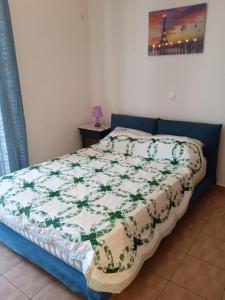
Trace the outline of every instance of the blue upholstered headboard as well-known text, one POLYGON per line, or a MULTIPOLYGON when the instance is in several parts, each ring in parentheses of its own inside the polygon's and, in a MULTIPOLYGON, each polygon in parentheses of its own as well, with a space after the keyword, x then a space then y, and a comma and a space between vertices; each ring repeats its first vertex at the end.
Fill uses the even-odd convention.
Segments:
POLYGON ((149 133, 156 134, 157 132, 157 127, 158 119, 156 118, 150 118, 144 117, 132 116, 117 114, 112 114, 111 119, 111 129, 113 129, 116 127, 122 127, 135 129, 142 130, 149 133))
POLYGON ((113 129, 116 127, 123 127, 137 129, 145 131, 154 134, 168 134, 172 135, 185 136, 193 138, 200 140, 205 144, 204 151, 205 156, 207 160, 207 169, 206 176, 211 178, 212 182, 216 182, 217 157, 220 137, 220 133, 222 126, 221 124, 212 124, 193 122, 166 120, 151 118, 132 116, 116 114, 112 114, 111 121, 111 128, 113 129))

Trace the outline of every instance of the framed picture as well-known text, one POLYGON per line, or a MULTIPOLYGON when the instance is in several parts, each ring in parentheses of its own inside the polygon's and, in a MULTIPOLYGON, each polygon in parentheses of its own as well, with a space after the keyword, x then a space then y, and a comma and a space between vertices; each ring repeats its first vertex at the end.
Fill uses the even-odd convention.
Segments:
POLYGON ((163 55, 188 54, 199 53, 203 53, 204 43, 205 25, 206 21, 207 5, 206 3, 201 4, 164 10, 156 11, 149 13, 149 32, 148 53, 150 56, 163 55))

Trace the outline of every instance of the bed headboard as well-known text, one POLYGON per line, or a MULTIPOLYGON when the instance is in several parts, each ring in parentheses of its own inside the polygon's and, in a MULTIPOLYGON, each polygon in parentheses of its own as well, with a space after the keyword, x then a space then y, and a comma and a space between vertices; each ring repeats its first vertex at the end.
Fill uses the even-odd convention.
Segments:
POLYGON ((111 119, 111 129, 113 129, 116 127, 122 127, 135 129, 142 130, 149 133, 154 134, 158 133, 157 132, 157 127, 158 119, 156 118, 149 118, 145 117, 133 116, 118 114, 112 114, 111 119))
POLYGON ((154 134, 167 134, 172 135, 185 136, 193 138, 200 140, 205 144, 204 151, 205 156, 207 160, 207 169, 206 176, 210 177, 214 183, 216 180, 217 159, 220 136, 222 125, 220 124, 213 124, 181 121, 167 120, 152 118, 141 117, 124 115, 116 114, 112 114, 111 121, 111 128, 113 129, 116 127, 123 127, 137 129, 145 131, 154 134))

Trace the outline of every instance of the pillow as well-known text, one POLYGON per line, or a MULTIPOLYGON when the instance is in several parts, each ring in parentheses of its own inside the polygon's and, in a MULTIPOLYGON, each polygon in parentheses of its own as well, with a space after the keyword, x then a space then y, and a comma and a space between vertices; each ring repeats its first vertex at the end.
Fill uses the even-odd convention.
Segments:
POLYGON ((100 141, 99 145, 103 150, 112 151, 122 154, 142 157, 150 161, 154 161, 156 162, 182 166, 183 167, 187 167, 193 175, 198 172, 203 166, 205 161, 202 149, 203 145, 201 141, 187 137, 168 135, 154 135, 137 130, 117 127, 106 137, 100 141))
POLYGON ((105 150, 110 151, 114 151, 123 154, 129 155, 133 154, 131 152, 132 146, 134 142, 138 143, 139 141, 143 142, 147 140, 149 141, 149 139, 152 135, 143 131, 134 129, 127 128, 117 127, 108 135, 103 139, 100 141, 98 146, 105 150))
POLYGON ((204 144, 200 141, 195 139, 185 137, 165 135, 156 135, 149 138, 141 144, 139 141, 138 143, 134 142, 132 146, 132 155, 136 155, 141 156, 151 161, 176 165, 183 167, 188 168, 190 174, 192 178, 197 176, 200 180, 205 173, 206 162, 204 157, 202 148, 204 144))
POLYGON ((130 136, 134 138, 143 137, 149 137, 153 135, 144 131, 130 128, 118 127, 117 127, 109 134, 112 135, 125 135, 130 136))
POLYGON ((155 138, 158 139, 154 148, 155 150, 157 147, 157 151, 153 151, 154 160, 160 161, 161 162, 168 161, 169 163, 187 168, 189 170, 189 174, 192 179, 193 184, 195 185, 200 182, 201 179, 205 176, 206 168, 206 160, 203 153, 203 149, 202 149, 204 145, 201 141, 187 137, 176 136, 168 135, 156 135, 155 138))
POLYGON ((174 165, 179 164, 183 164, 189 160, 191 156, 195 157, 199 155, 199 156, 203 156, 202 151, 203 143, 200 141, 194 139, 183 137, 164 135, 155 135, 143 140, 133 142, 131 154, 136 156, 141 156, 150 160, 161 162, 166 162, 174 164, 174 165))
POLYGON ((201 147, 205 146, 203 145, 205 144, 201 141, 197 139, 192 138, 184 136, 169 135, 165 134, 158 134, 156 135, 155 136, 155 137, 160 138, 170 138, 177 141, 181 141, 192 142, 197 144, 201 147))

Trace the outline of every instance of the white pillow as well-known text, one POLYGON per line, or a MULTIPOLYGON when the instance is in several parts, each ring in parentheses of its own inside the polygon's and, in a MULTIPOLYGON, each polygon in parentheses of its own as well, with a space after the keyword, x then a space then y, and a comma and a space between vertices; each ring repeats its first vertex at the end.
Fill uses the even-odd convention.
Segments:
POLYGON ((156 135, 148 138, 144 141, 139 140, 133 142, 131 150, 131 154, 143 157, 151 161, 162 163, 175 165, 186 168, 189 174, 192 179, 193 184, 195 185, 205 176, 206 168, 206 160, 204 157, 202 148, 203 144, 201 141, 194 139, 186 137, 175 136, 165 135, 156 135))
POLYGON ((110 134, 110 135, 117 136, 124 135, 129 136, 134 138, 143 137, 149 137, 153 135, 144 131, 130 128, 118 127, 116 127, 110 134))
POLYGON ((134 143, 133 150, 132 154, 141 156, 146 158, 151 161, 181 166, 182 167, 187 168, 189 173, 193 179, 196 183, 202 179, 205 174, 206 166, 206 161, 204 157, 202 148, 203 144, 201 141, 194 139, 186 137, 175 136, 165 135, 156 135, 149 138, 148 146, 146 140, 146 146, 141 149, 139 144, 134 143))
POLYGON ((204 177, 206 170, 206 160, 203 153, 203 149, 204 144, 199 140, 186 137, 167 135, 155 135, 155 149, 157 148, 157 150, 154 154, 153 160, 160 162, 166 162, 184 167, 188 169, 191 176, 195 185, 204 177))
POLYGON ((183 136, 170 135, 156 134, 155 137, 160 138, 169 138, 173 139, 177 141, 181 141, 192 142, 197 144, 201 147, 205 146, 204 145, 204 143, 203 143, 199 140, 183 136))
POLYGON ((131 155, 132 153, 131 148, 132 150, 133 144, 139 141, 144 141, 149 139, 152 135, 149 133, 139 130, 127 128, 117 127, 108 135, 103 139, 100 141, 98 146, 105 150, 112 151, 114 151, 122 154, 131 155))

